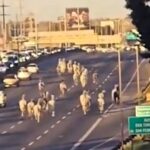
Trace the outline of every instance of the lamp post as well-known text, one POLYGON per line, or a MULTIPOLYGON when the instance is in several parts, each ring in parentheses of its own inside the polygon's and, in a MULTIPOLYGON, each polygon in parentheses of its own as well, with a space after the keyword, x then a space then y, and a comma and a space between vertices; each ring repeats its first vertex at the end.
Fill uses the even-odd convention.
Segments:
MULTIPOLYGON (((140 46, 140 42, 139 41, 135 43, 136 49, 135 47, 136 53, 136 65, 137 79, 137 95, 139 96, 141 91, 140 90, 140 78, 139 65, 139 54, 140 46)), ((138 104, 140 104, 140 100, 139 98, 138 104)))
POLYGON ((18 4, 19 2, 19 14, 20 28, 20 35, 22 38, 23 32, 23 22, 22 17, 23 19, 22 10, 22 0, 19 0, 18 4))
MULTIPOLYGON (((120 104, 121 105, 122 105, 122 101, 121 102, 122 94, 122 76, 121 71, 122 73, 121 68, 121 51, 119 50, 121 50, 119 46, 115 47, 117 48, 118 60, 118 69, 119 83, 119 90, 120 104)), ((122 106, 120 108, 121 113, 120 116, 121 123, 120 128, 121 136, 121 140, 122 150, 123 150, 123 146, 124 136, 124 113, 122 107, 122 106)))
POLYGON ((121 54, 120 49, 121 48, 117 47, 118 59, 118 68, 119 82, 119 92, 121 98, 122 86, 122 81, 121 68, 121 54))

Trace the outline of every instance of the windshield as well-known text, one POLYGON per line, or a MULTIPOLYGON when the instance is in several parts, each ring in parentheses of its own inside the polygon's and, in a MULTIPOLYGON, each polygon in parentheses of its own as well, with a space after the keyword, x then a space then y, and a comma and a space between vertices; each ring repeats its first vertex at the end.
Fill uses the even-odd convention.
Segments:
POLYGON ((38 65, 34 64, 30 64, 27 66, 32 67, 36 67, 38 65))

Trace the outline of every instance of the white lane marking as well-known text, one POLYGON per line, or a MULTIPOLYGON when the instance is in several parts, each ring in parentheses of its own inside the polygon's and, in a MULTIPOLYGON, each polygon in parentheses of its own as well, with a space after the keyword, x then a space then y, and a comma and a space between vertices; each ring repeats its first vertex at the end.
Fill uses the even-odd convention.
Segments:
MULTIPOLYGON (((70 150, 75 150, 79 147, 77 146, 80 146, 86 138, 90 135, 100 122, 101 122, 102 118, 98 118, 96 121, 87 131, 77 142, 77 144, 76 142, 70 150)), ((132 76, 128 83, 126 85, 124 89, 123 90, 122 95, 126 90, 127 88, 131 83, 134 78, 134 76, 135 76, 137 71, 135 71, 135 72, 132 76)), ((113 105, 112 103, 104 113, 105 114, 108 112, 113 105)), ((140 66, 143 61, 141 61, 141 63, 139 64, 139 68, 140 66)))
POLYGON ((20 149, 22 150, 26 150, 26 148, 24 147, 22 148, 20 149))
POLYGON ((103 86, 99 85, 99 89, 100 88, 103 86))
MULTIPOLYGON (((126 86, 123 90, 122 93, 124 93, 127 89, 131 83, 134 79, 135 75, 136 77, 137 70, 136 70, 129 81, 126 86)), ((139 65, 139 69, 140 67, 144 61, 145 60, 142 60, 139 65)))
POLYGON ((114 139, 114 137, 113 137, 100 144, 95 146, 95 147, 88 149, 91 150, 97 150, 95 149, 105 144, 114 139))
POLYGON ((112 103, 104 112, 104 114, 107 114, 109 110, 110 110, 113 105, 112 103))
POLYGON ((58 124, 62 121, 59 120, 55 123, 58 124))
POLYGON ((34 144, 34 141, 33 141, 29 143, 28 146, 30 146, 34 144))
POLYGON ((109 115, 108 114, 104 114, 103 117, 103 118, 107 118, 109 115))
MULTIPOLYGON (((109 142, 115 139, 117 139, 117 135, 118 136, 120 136, 120 133, 116 134, 115 136, 108 139, 104 141, 104 142, 97 145, 90 149, 88 150, 97 150, 98 147, 100 150, 100 147, 109 142)), ((128 131, 128 129, 126 129, 125 132, 126 134, 128 131)), ((118 138, 121 139, 119 137, 118 138)))
POLYGON ((38 140, 42 138, 42 136, 39 136, 35 139, 38 140))
POLYGON ((51 125, 51 128, 54 128, 55 126, 56 125, 51 125))
POLYGON ((74 144, 72 148, 69 150, 76 150, 77 147, 80 146, 83 141, 88 137, 97 126, 100 122, 102 119, 103 118, 99 118, 90 128, 78 141, 78 142, 74 144))
POLYGON ((67 116, 63 116, 62 119, 64 120, 66 117, 67 116))
POLYGON ((50 131, 46 130, 45 129, 44 134, 46 134, 50 131))
POLYGON ((18 124, 22 124, 24 122, 22 121, 18 121, 17 125, 18 124))
POLYGON ((121 110, 125 111, 134 109, 136 107, 134 106, 128 106, 130 107, 116 109, 112 109, 112 110, 108 112, 111 113, 120 112, 121 110))
MULTIPOLYGON (((76 147, 77 149, 79 145, 80 146, 83 142, 93 131, 102 120, 102 118, 98 118, 95 122, 88 130, 78 141, 78 142, 74 144, 72 148, 69 150, 76 150, 76 147)), ((113 105, 112 103, 108 108, 104 113, 104 114, 108 112, 106 111, 110 111, 109 110, 113 105)))
POLYGON ((11 129, 15 128, 15 125, 13 125, 9 128, 11 129))
POLYGON ((81 106, 79 104, 75 107, 79 108, 81 106))
POLYGON ((107 77, 104 81, 106 82, 107 81, 107 77))
POLYGON ((71 115, 71 112, 68 112, 67 115, 71 115))
POLYGON ((94 94, 95 92, 94 91, 90 94, 94 94))
POLYGON ((77 108, 73 108, 73 111, 77 110, 75 109, 77 108))
POLYGON ((7 132, 8 131, 4 131, 0 134, 6 134, 7 132))

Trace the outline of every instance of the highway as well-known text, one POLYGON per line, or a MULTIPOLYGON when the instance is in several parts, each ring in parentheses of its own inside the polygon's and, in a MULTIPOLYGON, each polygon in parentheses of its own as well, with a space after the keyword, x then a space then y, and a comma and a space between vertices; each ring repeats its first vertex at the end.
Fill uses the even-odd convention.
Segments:
MULTIPOLYGON (((124 129, 125 136, 128 136, 127 127, 127 117, 134 114, 134 108, 137 89, 136 88, 136 75, 135 73, 136 69, 135 52, 126 52, 121 54, 122 64, 122 73, 123 93, 121 98, 122 104, 121 106, 113 105, 111 99, 111 91, 115 83, 118 83, 118 72, 117 53, 108 53, 90 54, 83 52, 68 52, 66 53, 58 53, 41 60, 38 64, 40 68, 40 73, 33 76, 31 81, 22 81, 20 87, 15 87, 6 89, 8 100, 8 104, 6 108, 0 109, 0 150, 105 150, 103 149, 111 150, 118 142, 119 144, 121 138, 120 133, 121 115, 120 108, 123 108, 123 119, 125 124, 124 129), (99 71, 100 80, 98 85, 93 85, 91 81, 88 84, 88 89, 92 96, 92 107, 89 113, 85 117, 82 112, 79 103, 79 97, 82 91, 82 87, 73 85, 72 76, 67 74, 61 77, 56 74, 56 67, 57 61, 59 57, 78 61, 82 64, 87 67, 91 75, 94 70, 99 71), (27 118, 21 119, 18 106, 18 102, 24 92, 29 100, 33 98, 37 99, 39 96, 37 83, 40 78, 42 78, 46 84, 46 89, 57 97, 56 106, 56 115, 53 119, 49 113, 44 113, 39 124, 34 120, 27 118), (106 105, 104 114, 102 115, 98 112, 96 100, 99 89, 103 89, 106 90, 105 97, 106 105), (64 98, 59 97, 60 93, 58 88, 59 84, 63 78, 69 87, 67 96, 64 98)), ((140 70, 141 88, 145 86, 148 81, 150 73, 148 70, 149 67, 148 60, 140 59, 140 70)))

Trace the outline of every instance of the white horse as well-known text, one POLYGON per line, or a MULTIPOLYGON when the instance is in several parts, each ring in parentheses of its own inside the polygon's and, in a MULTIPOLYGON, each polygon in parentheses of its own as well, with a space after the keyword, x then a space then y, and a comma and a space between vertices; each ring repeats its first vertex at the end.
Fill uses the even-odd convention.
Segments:
POLYGON ((36 105, 35 104, 33 109, 34 111, 34 115, 35 119, 39 124, 40 122, 42 112, 42 108, 40 104, 38 102, 36 105))
POLYGON ((101 114, 102 112, 103 114, 104 108, 105 103, 104 98, 100 97, 99 96, 97 100, 98 102, 98 108, 101 114))
POLYGON ((84 88, 87 84, 88 83, 88 79, 86 75, 82 73, 80 77, 81 86, 84 88))
POLYGON ((19 102, 19 106, 21 113, 21 117, 24 117, 27 110, 27 101, 25 99, 25 95, 23 93, 21 100, 19 102))
POLYGON ((80 102, 82 109, 84 115, 86 115, 89 110, 90 110, 91 102, 90 100, 91 98, 86 92, 85 90, 82 95, 80 97, 80 102))
POLYGON ((73 75, 73 79, 74 83, 76 86, 79 85, 80 77, 77 73, 74 73, 73 75))
POLYGON ((63 96, 66 94, 67 90, 67 86, 64 81, 62 81, 59 86, 62 97, 63 96))
POLYGON ((67 69, 69 74, 72 74, 73 72, 73 65, 71 60, 69 60, 67 64, 67 69))
POLYGON ((33 108, 34 110, 34 105, 35 105, 33 101, 31 100, 32 101, 28 102, 27 107, 28 117, 32 118, 34 116, 34 112, 33 108))
POLYGON ((47 110, 50 112, 52 117, 55 117, 55 96, 53 95, 52 94, 50 100, 48 100, 47 106, 47 110))

